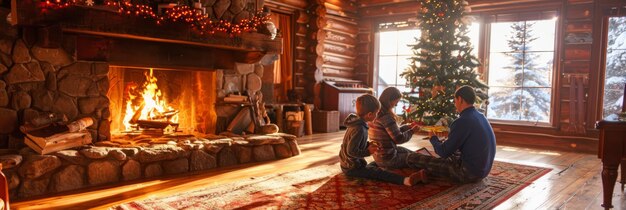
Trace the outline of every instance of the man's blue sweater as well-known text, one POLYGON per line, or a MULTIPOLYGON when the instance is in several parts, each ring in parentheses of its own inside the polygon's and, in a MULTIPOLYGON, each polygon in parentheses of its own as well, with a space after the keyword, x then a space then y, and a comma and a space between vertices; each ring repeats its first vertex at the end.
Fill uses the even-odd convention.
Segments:
POLYGON ((491 126, 485 116, 473 107, 470 107, 463 110, 460 114, 459 118, 451 124, 448 139, 444 142, 439 141, 437 136, 431 137, 430 141, 434 148, 436 153, 442 158, 446 158, 453 154, 455 151, 459 150, 461 154, 461 160, 463 165, 472 175, 483 178, 487 176, 490 172, 495 155, 496 147, 496 140, 491 126))

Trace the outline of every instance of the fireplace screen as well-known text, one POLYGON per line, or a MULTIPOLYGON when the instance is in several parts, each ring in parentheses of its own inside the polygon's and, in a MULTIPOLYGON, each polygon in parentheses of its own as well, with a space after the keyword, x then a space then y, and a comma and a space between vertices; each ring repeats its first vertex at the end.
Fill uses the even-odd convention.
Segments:
POLYGON ((110 88, 108 96, 111 103, 111 133, 124 135, 135 134, 161 135, 168 134, 193 134, 194 132, 211 133, 212 110, 214 105, 214 73, 202 71, 186 71, 146 69, 115 67, 111 67, 109 72, 110 88))

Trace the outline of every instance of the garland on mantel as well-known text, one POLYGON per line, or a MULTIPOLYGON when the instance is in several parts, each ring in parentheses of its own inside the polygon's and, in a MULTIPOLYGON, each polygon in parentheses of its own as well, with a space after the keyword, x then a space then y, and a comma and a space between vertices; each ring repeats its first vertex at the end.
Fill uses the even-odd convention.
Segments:
MULTIPOLYGON (((102 6, 115 7, 120 14, 131 15, 153 20, 159 25, 167 21, 174 22, 183 22, 189 24, 192 30, 196 31, 202 35, 212 35, 218 32, 223 32, 227 34, 231 37, 239 36, 243 32, 255 32, 259 27, 264 26, 266 22, 270 19, 268 14, 265 14, 261 11, 256 12, 252 18, 244 19, 237 23, 233 23, 229 21, 222 20, 216 21, 211 20, 206 14, 202 14, 187 5, 177 6, 167 10, 162 14, 156 14, 152 6, 141 4, 133 4, 129 2, 121 0, 107 0, 102 6)), ((52 9, 60 9, 72 6, 95 6, 94 0, 46 0, 42 2, 43 8, 52 9)))

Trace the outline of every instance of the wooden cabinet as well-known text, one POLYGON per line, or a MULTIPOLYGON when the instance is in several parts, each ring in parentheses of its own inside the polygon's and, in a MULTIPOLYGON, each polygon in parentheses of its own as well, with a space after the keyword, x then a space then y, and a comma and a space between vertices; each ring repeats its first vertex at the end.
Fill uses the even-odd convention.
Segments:
POLYGON ((356 113, 356 109, 355 104, 358 97, 364 94, 372 94, 373 92, 371 88, 366 88, 361 84, 357 82, 343 82, 327 81, 323 81, 321 89, 321 109, 328 111, 339 111, 339 125, 344 127, 343 120, 351 113, 356 113))

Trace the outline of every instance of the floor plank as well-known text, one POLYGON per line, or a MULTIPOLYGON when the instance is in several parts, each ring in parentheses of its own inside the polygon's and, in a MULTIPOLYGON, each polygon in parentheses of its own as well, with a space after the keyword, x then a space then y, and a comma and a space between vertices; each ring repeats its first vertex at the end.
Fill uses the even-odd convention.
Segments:
MULTIPOLYGON (((105 209, 117 204, 137 200, 171 195, 182 192, 264 175, 292 171, 322 165, 338 163, 338 154, 344 131, 334 133, 316 134, 299 138, 302 153, 298 156, 280 160, 261 163, 254 163, 222 168, 215 170, 183 175, 169 176, 157 179, 132 182, 117 186, 108 186, 66 193, 43 198, 13 202, 11 208, 20 209, 105 209)), ((497 146, 496 160, 507 162, 552 168, 551 172, 542 177, 500 205, 496 209, 599 209, 602 202, 601 169, 601 161, 594 155, 559 151, 543 150, 506 146, 497 146)), ((626 209, 626 200, 617 183, 612 201, 616 209, 626 209)), ((425 147, 432 149, 428 141, 422 140, 422 136, 417 136, 412 140, 402 145, 410 149, 425 147)))

